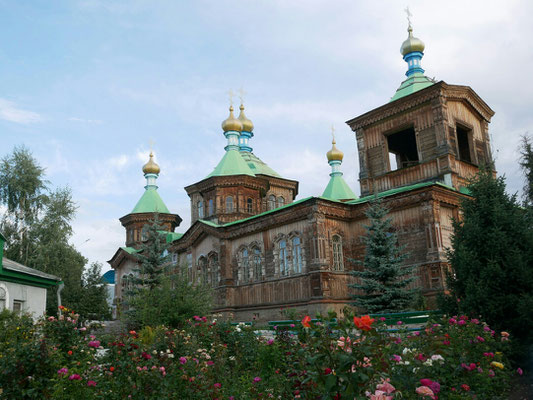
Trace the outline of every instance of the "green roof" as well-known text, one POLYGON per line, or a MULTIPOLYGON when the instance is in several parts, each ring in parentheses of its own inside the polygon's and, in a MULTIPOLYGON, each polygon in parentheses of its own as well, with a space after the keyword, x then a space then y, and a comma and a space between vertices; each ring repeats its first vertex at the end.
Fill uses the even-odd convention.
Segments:
POLYGON ((125 251, 129 254, 132 254, 137 253, 141 250, 134 249, 136 248, 128 247, 120 247, 121 249, 125 251))
MULTIPOLYGON (((456 189, 443 183, 436 181, 428 181, 426 182, 416 183, 416 184, 404 186, 392 189, 378 193, 377 196, 378 198, 385 197, 408 191, 430 186, 435 185, 447 188, 456 191, 456 189)), ((376 195, 370 195, 354 200, 346 202, 348 204, 357 204, 367 202, 373 199, 376 195)))
POLYGON ((206 225, 214 227, 224 227, 231 226, 237 224, 267 215, 280 210, 291 207, 304 202, 312 198, 314 198, 310 196, 277 208, 275 208, 253 216, 238 220, 224 224, 218 224, 211 221, 199 219, 198 221, 206 225))
POLYGON ((343 200, 356 199, 357 197, 345 181, 342 175, 335 175, 331 177, 331 178, 327 186, 322 195, 323 198, 334 200, 343 200))
POLYGON ((181 238, 183 235, 182 233, 170 232, 165 232, 166 234, 166 241, 167 243, 171 243, 181 238))
POLYGON ((421 73, 417 72, 412 75, 402 82, 400 86, 397 90, 393 97, 391 98, 391 102, 430 86, 434 84, 434 82, 421 73))
POLYGON ((148 187, 143 194, 131 213, 157 213, 170 214, 170 212, 164 203, 160 196, 155 187, 148 187))
POLYGON ((251 170, 248 165, 237 150, 229 150, 228 149, 219 163, 215 168, 214 171, 210 173, 207 177, 219 176, 238 175, 244 175, 255 176, 251 170))
POLYGON ((272 169, 265 163, 254 154, 251 152, 243 151, 239 153, 248 165, 251 170, 254 174, 260 174, 277 177, 281 177, 277 172, 272 169))

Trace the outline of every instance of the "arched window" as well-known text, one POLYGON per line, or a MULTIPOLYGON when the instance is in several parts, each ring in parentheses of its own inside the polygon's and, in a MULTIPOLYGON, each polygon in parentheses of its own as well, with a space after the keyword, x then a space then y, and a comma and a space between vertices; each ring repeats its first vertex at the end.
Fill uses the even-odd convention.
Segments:
POLYGON ((270 195, 268 198, 268 210, 272 210, 272 209, 276 208, 276 199, 275 195, 270 195))
POLYGON ((248 249, 244 248, 241 252, 241 283, 245 283, 249 282, 250 272, 250 267, 248 249))
POLYGON ((303 264, 302 256, 301 241, 300 237, 294 237, 292 240, 292 257, 293 269, 294 273, 301 273, 303 268, 302 264, 303 264))
POLYGON ((204 212, 203 203, 202 201, 198 201, 197 205, 198 213, 198 218, 200 219, 204 218, 204 212))
POLYGON ((285 201, 284 197, 280 196, 277 199, 277 207, 280 207, 285 205, 285 201))
POLYGON ((218 254, 215 253, 209 256, 209 268, 211 276, 210 281, 211 281, 211 285, 214 287, 218 286, 220 281, 220 274, 218 258, 218 254))
POLYGON ((343 261, 343 257, 342 238, 338 235, 334 235, 332 239, 333 262, 332 270, 337 271, 343 271, 344 269, 343 261))
POLYGON ((226 199, 226 213, 233 213, 234 210, 233 205, 233 198, 232 196, 228 196, 226 199))
POLYGON ((261 256, 261 252, 259 248, 255 246, 252 250, 253 254, 253 269, 254 281, 258 281, 262 279, 262 269, 261 256))
POLYGON ((253 213, 253 200, 252 198, 248 198, 247 201, 247 212, 249 213, 253 213))
POLYGON ((212 216, 214 213, 214 204, 213 199, 210 199, 208 205, 209 203, 208 208, 209 216, 212 216))
POLYGON ((287 252, 287 244, 285 240, 281 240, 279 243, 279 266, 280 276, 284 276, 288 274, 287 252))
POLYGON ((199 279, 200 283, 204 285, 208 285, 209 283, 209 275, 207 259, 203 256, 198 259, 198 265, 199 275, 200 273, 199 279))
POLYGON ((4 308, 6 308, 8 307, 9 299, 9 295, 7 290, 7 286, 1 283, 0 284, 0 312, 4 310, 4 308))

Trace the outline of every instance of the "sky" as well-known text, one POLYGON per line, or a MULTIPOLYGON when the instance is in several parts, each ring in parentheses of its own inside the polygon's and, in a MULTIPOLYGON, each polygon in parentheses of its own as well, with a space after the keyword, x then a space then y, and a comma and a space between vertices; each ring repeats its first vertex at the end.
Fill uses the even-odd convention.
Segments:
POLYGON ((325 155, 331 146, 331 125, 335 126, 337 147, 346 153, 342 167, 347 184, 360 195, 355 137, 344 122, 388 102, 402 81, 407 67, 398 50, 408 34, 405 7, 409 5, 414 34, 426 44, 422 65, 428 76, 451 84, 470 85, 496 113, 489 127, 498 174, 506 176, 509 193, 519 192, 524 182, 517 161, 521 134, 533 131, 533 23, 533 3, 529 1, 410 1, 298 0, 240 1, 106 0, 32 1, 0 0, 0 158, 12 152, 15 146, 25 145, 46 171, 47 179, 55 186, 69 186, 78 207, 72 242, 90 262, 106 263, 125 240, 125 232, 118 219, 131 211, 144 191, 145 180, 141 171, 152 146, 160 168, 159 191, 170 211, 184 218, 177 231, 184 232, 190 225, 189 199, 183 188, 208 176, 223 155, 226 142, 219 124, 228 116, 229 90, 243 89, 246 113, 255 125, 252 145, 255 154, 284 177, 300 181, 298 198, 321 194, 328 183, 330 170, 325 155))

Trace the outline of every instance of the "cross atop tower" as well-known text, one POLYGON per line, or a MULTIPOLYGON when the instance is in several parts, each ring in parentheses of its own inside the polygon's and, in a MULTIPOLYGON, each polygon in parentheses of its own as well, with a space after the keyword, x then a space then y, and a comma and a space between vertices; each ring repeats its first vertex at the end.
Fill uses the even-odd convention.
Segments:
POLYGON ((407 16, 408 24, 410 28, 411 26, 411 20, 410 18, 412 17, 412 13, 410 12, 409 7, 406 7, 404 10, 407 16))
POLYGON ((244 97, 247 93, 243 88, 242 86, 239 90, 239 96, 241 104, 243 104, 244 100, 244 97))
POLYGON ((233 98, 235 95, 235 94, 231 88, 227 93, 229 97, 231 107, 233 104, 233 98))

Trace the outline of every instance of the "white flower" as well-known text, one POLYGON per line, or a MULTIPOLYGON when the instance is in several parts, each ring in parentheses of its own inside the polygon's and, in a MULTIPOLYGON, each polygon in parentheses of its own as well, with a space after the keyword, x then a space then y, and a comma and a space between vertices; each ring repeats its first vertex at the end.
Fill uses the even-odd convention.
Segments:
POLYGON ((434 355, 432 355, 431 358, 433 361, 444 361, 444 359, 441 355, 437 354, 434 355))
POLYGON ((427 366, 432 366, 433 362, 433 360, 431 359, 427 359, 423 364, 427 366))

